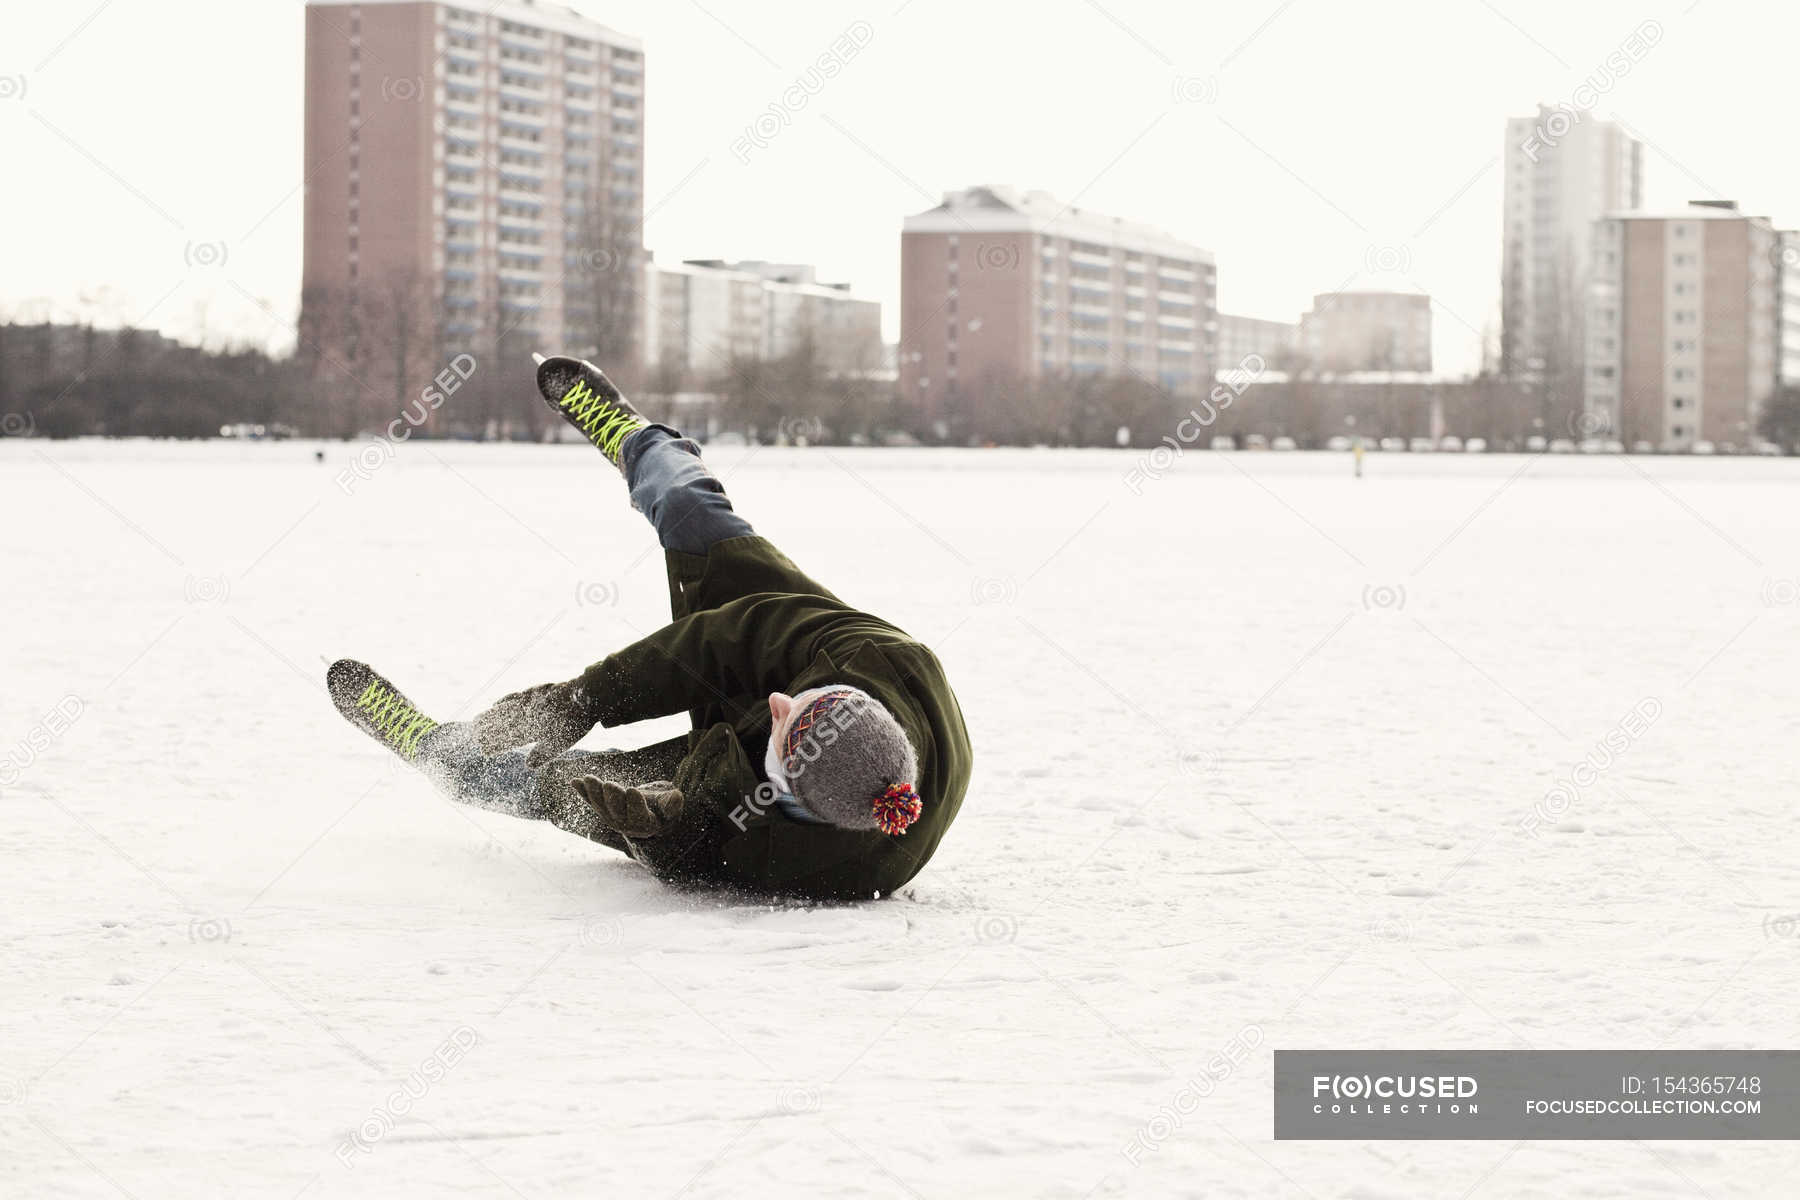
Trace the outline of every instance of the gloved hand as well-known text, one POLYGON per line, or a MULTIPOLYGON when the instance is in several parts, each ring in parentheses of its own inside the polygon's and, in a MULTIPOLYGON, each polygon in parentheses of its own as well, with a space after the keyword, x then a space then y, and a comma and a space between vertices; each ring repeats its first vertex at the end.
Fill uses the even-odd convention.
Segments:
POLYGON ((505 696, 474 719, 473 732, 483 754, 492 755, 535 741, 535 745, 527 759, 527 766, 534 770, 565 753, 592 729, 597 719, 578 681, 544 684, 505 696))
POLYGON ((594 810, 603 825, 628 838, 654 837, 666 831, 680 820, 686 800, 681 791, 668 784, 652 783, 641 788, 628 786, 594 776, 586 776, 573 780, 572 785, 580 797, 594 810))

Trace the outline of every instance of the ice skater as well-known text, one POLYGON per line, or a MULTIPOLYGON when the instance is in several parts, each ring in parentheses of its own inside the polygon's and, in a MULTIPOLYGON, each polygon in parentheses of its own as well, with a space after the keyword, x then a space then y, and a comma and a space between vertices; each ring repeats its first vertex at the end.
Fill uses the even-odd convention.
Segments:
MULTIPOLYGON (((327 671, 330 696, 344 718, 417 767, 454 801, 543 821, 630 855, 668 883, 821 899, 864 899, 890 895, 923 868, 954 818, 969 780, 972 752, 958 704, 935 655, 896 626, 846 604, 807 575, 739 516, 693 442, 668 426, 649 423, 592 363, 560 356, 539 360, 536 378, 541 396, 624 474, 632 505, 649 519, 665 551, 673 620, 663 629, 607 656, 567 682, 547 683, 504 697, 469 722, 434 722, 367 664, 341 659, 327 671), (611 727, 684 711, 692 717, 691 733, 637 750, 592 752, 572 749, 596 724, 611 727)), ((829 495, 798 495, 796 506, 830 502, 829 495)))

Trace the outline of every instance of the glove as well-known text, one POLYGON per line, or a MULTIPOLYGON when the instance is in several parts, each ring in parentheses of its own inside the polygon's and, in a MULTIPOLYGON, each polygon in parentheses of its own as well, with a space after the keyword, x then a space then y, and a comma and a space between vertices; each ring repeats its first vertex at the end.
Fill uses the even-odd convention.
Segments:
POLYGON ((679 821, 686 805, 682 791, 666 784, 648 784, 641 788, 628 786, 594 776, 586 776, 573 780, 572 785, 576 792, 595 812, 602 824, 627 838, 649 838, 664 833, 679 821))
POLYGON ((593 728, 597 719, 577 681, 541 685, 505 696, 474 719, 472 731, 483 754, 492 755, 530 743, 536 743, 527 760, 527 766, 534 770, 565 753, 593 728))

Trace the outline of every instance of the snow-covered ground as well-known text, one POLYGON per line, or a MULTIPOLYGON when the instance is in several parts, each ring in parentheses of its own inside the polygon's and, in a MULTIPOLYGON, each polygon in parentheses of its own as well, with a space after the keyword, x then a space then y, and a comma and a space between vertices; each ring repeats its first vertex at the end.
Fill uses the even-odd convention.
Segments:
POLYGON ((828 584, 935 646, 959 691, 977 751, 976 779, 938 858, 897 898, 857 907, 751 907, 669 894, 627 861, 555 831, 453 807, 342 724, 323 696, 321 657, 366 656, 436 716, 470 715, 502 692, 571 673, 667 616, 659 554, 612 474, 583 448, 413 445, 344 491, 351 446, 125 444, 0 442, 5 649, 0 652, 0 1194, 8 1196, 937 1196, 1742 1196, 1791 1194, 1796 1148, 1784 1143, 1308 1143, 1271 1141, 1272 1048, 1792 1047, 1799 964, 1800 462, 1372 455, 1359 483, 1346 456, 1197 454, 1127 483, 1137 454, 740 449, 712 453, 742 511, 828 584))

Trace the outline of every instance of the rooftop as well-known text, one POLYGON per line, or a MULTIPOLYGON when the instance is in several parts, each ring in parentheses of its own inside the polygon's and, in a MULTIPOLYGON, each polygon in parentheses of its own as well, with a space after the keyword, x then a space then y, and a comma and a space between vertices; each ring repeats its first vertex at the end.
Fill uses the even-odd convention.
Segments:
MULTIPOLYGON (((475 15, 486 16, 533 26, 576 37, 603 40, 609 44, 637 50, 643 50, 642 39, 619 31, 570 7, 556 4, 541 4, 534 0, 502 0, 480 3, 469 0, 462 5, 440 3, 440 7, 459 7, 475 15)), ((366 7, 376 5, 417 3, 421 0, 305 0, 308 7, 349 7, 354 3, 366 7)))
POLYGON ((1149 225, 1064 204, 1044 190, 1023 191, 1006 185, 988 184, 946 193, 938 207, 906 217, 903 229, 910 232, 1001 232, 1028 231, 1095 242, 1162 255, 1214 263, 1213 253, 1149 225))

